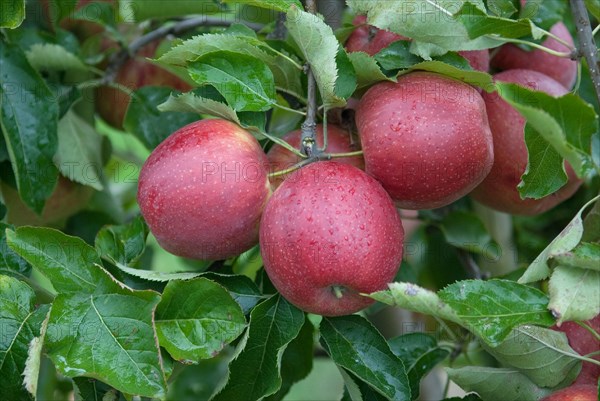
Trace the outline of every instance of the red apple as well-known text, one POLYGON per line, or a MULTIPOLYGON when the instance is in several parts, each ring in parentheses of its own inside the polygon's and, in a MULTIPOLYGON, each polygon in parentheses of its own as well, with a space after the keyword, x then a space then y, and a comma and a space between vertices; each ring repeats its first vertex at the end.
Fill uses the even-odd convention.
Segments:
POLYGON ((374 85, 363 96, 356 115, 356 120, 364 153, 366 172, 379 180, 399 207, 407 209, 428 209, 442 207, 467 194, 481 182, 491 169, 493 158, 492 138, 482 97, 475 88, 462 82, 434 73, 417 72, 401 76, 397 83, 385 82, 374 85))
MULTIPOLYGON (((190 85, 174 74, 147 60, 146 57, 154 57, 159 42, 152 42, 140 50, 134 58, 127 61, 119 70, 114 81, 133 90, 146 86, 163 86, 172 88, 181 91, 187 91, 191 89, 190 85)), ((99 115, 109 124, 117 128, 122 129, 125 115, 131 99, 129 95, 122 91, 108 86, 104 86, 99 88, 96 93, 96 109, 99 115)))
MULTIPOLYGON (((491 61, 491 66, 499 70, 520 69, 527 69, 540 72, 556 80, 568 89, 572 88, 575 82, 577 74, 577 62, 568 58, 558 57, 537 49, 530 51, 526 51, 513 44, 506 44, 499 48, 498 52, 494 55, 491 61)), ((561 21, 552 27, 550 32, 573 46, 573 39, 565 25, 561 21)), ((570 52, 569 48, 552 38, 548 38, 541 45, 559 52, 570 52)))
POLYGON ((7 222, 18 226, 27 225, 59 227, 63 226, 67 218, 75 214, 83 209, 87 205, 93 194, 93 188, 71 181, 63 176, 59 176, 55 189, 46 201, 41 215, 37 214, 26 205, 21 199, 17 191, 5 183, 1 183, 0 187, 3 199, 7 209, 7 222))
MULTIPOLYGON (((497 93, 483 93, 494 141, 494 164, 490 173, 486 178, 471 194, 474 199, 497 210, 512 214, 534 215, 545 212, 571 196, 580 186, 581 182, 567 163, 566 168, 569 180, 567 184, 555 193, 541 199, 521 199, 517 187, 527 166, 528 154, 524 139, 524 133, 525 119, 511 106, 500 98, 497 93)), ((549 77, 536 71, 526 70, 509 70, 495 75, 496 81, 516 83, 536 90, 545 92, 553 96, 561 96, 568 92, 561 84, 549 77)))
MULTIPOLYGON (((328 124, 327 128, 328 140, 327 153, 343 153, 355 151, 359 149, 358 143, 352 144, 349 133, 334 125, 328 124)), ((274 144, 267 154, 270 164, 271 171, 280 171, 292 167, 302 159, 280 145, 274 144)), ((295 148, 300 148, 301 130, 296 130, 287 134, 282 138, 295 148)), ((364 168, 364 162, 362 157, 347 157, 343 158, 337 158, 336 161, 350 164, 362 169, 364 168)), ((320 123, 317 127, 317 146, 323 147, 323 127, 320 123)), ((274 189, 278 187, 289 175, 271 178, 271 183, 274 189)), ((359 140, 355 139, 356 143, 359 140)))
POLYGON ((387 283, 393 280, 401 262, 402 254, 403 231, 400 218, 389 196, 377 181, 352 165, 330 161, 312 163, 301 169, 295 180, 285 180, 268 202, 260 225, 260 246, 266 272, 278 291, 289 301, 307 312, 330 316, 350 314, 369 306, 374 301, 359 294, 385 289, 387 283))
POLYGON ((572 385, 572 386, 559 390, 544 398, 539 401, 598 401, 598 390, 597 386, 589 385, 572 385))
MULTIPOLYGON (((358 26, 347 39, 345 46, 348 52, 354 52, 361 51, 373 56, 386 47, 395 41, 404 40, 411 41, 407 37, 388 31, 379 29, 370 25, 366 25, 366 16, 359 15, 353 20, 353 24, 358 26)), ((489 70, 489 51, 487 50, 463 51, 458 51, 460 55, 467 59, 472 68, 479 71, 486 72, 489 70)))
MULTIPOLYGON (((565 322, 559 327, 552 327, 553 330, 564 332, 568 339, 570 347, 581 355, 586 355, 595 352, 600 351, 600 341, 591 333, 585 328, 574 322, 565 322)), ((591 384, 596 385, 600 376, 600 366, 589 362, 583 362, 582 369, 575 382, 580 385, 591 384)), ((591 320, 584 322, 598 333, 600 333, 600 315, 598 315, 591 320)), ((591 358, 600 361, 600 355, 596 355, 591 358)))
POLYGON ((173 254, 190 258, 209 260, 223 259, 237 255, 255 245, 258 239, 258 226, 263 208, 270 193, 270 185, 268 179, 268 161, 258 142, 249 133, 233 123, 218 119, 206 119, 187 125, 171 135, 154 150, 144 164, 140 173, 137 197, 141 212, 160 245, 173 254))

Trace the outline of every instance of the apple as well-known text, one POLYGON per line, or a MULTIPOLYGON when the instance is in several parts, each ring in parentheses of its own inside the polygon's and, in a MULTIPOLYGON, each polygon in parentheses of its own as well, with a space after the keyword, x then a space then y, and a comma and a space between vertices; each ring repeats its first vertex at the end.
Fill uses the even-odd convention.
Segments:
MULTIPOLYGON (((591 333, 585 328, 574 322, 565 322, 560 327, 552 326, 553 330, 564 332, 568 339, 570 347, 581 355, 586 355, 600 350, 600 341, 591 333)), ((600 376, 600 366, 589 362, 583 362, 581 371, 575 381, 575 384, 584 385, 596 385, 600 376)), ((600 333, 600 314, 592 319, 585 322, 587 324, 598 333, 600 333)), ((600 361, 600 355, 596 355, 590 358, 600 361)))
MULTIPOLYGON (((326 152, 331 153, 345 153, 358 150, 361 147, 356 143, 351 143, 350 134, 343 129, 331 124, 327 124, 328 144, 326 152)), ((302 160, 301 158, 279 145, 275 144, 267 153, 271 171, 280 171, 291 167, 302 160)), ((301 130, 296 130, 287 134, 282 138, 292 146, 296 148, 300 148, 301 130)), ((346 157, 342 158, 336 158, 336 161, 350 164, 362 169, 364 168, 364 162, 362 157, 346 157)), ((317 146, 323 147, 323 125, 317 124, 317 146)), ((271 183, 274 189, 278 187, 289 175, 271 178, 271 183)))
POLYGON ((356 121, 364 153, 366 172, 379 180, 399 207, 407 209, 429 209, 442 207, 467 194, 483 180, 490 170, 493 162, 492 138, 482 97, 475 88, 465 83, 434 73, 417 72, 400 76, 397 83, 385 82, 376 84, 367 91, 361 100, 356 115, 356 121))
POLYGON ((541 401, 598 401, 598 387, 591 385, 572 385, 572 386, 559 390, 540 400, 541 401))
POLYGON ((290 302, 305 311, 328 316, 351 314, 371 305, 374 301, 359 294, 385 289, 387 283, 393 280, 402 260, 403 229, 400 218, 389 196, 379 183, 359 169, 348 164, 331 161, 315 162, 301 169, 295 180, 285 180, 267 203, 260 225, 260 247, 266 272, 277 290, 290 302))
MULTIPOLYGON (((471 194, 472 198, 483 204, 500 211, 512 214, 533 215, 542 213, 552 208, 575 193, 581 183, 570 166, 566 163, 566 170, 569 182, 555 193, 541 199, 521 199, 517 187, 527 166, 528 160, 528 155, 524 137, 524 128, 526 120, 511 106, 500 98, 497 93, 484 93, 483 97, 485 101, 494 143, 494 164, 490 173, 486 178, 471 194)), ((539 72, 530 70, 509 70, 494 75, 496 81, 515 83, 547 93, 553 96, 561 96, 568 92, 560 83, 539 72)))
MULTIPOLYGON (((386 30, 382 30, 370 25, 366 25, 366 17, 362 15, 354 17, 353 24, 358 26, 347 39, 345 46, 348 52, 354 52, 361 51, 373 56, 393 42, 401 40, 411 40, 408 38, 386 30)), ((474 70, 485 72, 489 71, 489 52, 486 48, 485 50, 463 51, 457 52, 466 59, 474 70)))
MULTIPOLYGON (((145 86, 166 86, 181 91, 187 91, 191 89, 190 85, 174 74, 146 59, 148 57, 153 57, 160 42, 152 42, 141 49, 134 58, 130 59, 119 69, 115 78, 115 82, 127 87, 132 90, 138 89, 145 86)), ((96 92, 96 109, 101 118, 112 126, 121 129, 123 128, 123 121, 131 99, 129 95, 122 91, 108 86, 102 86, 96 92)))
POLYGON ((166 250, 176 255, 194 259, 211 260, 223 259, 237 255, 254 246, 258 240, 258 226, 263 208, 271 192, 268 177, 268 161, 260 145, 252 135, 232 122, 219 119, 205 119, 185 126, 171 135, 154 150, 144 164, 140 172, 137 197, 141 212, 158 243, 166 250))
MULTIPOLYGON (((540 72, 556 80, 568 89, 572 88, 576 80, 577 72, 577 62, 568 58, 558 57, 537 49, 530 51, 524 50, 513 44, 505 44, 499 48, 491 60, 491 66, 496 69, 500 70, 519 69, 527 69, 540 72)), ((574 43, 572 37, 564 23, 559 22, 550 29, 551 33, 572 45, 574 43)), ((552 38, 548 38, 541 45, 559 52, 570 52, 569 48, 552 38)))
POLYGON ((37 214, 26 205, 21 199, 16 189, 4 183, 0 183, 0 187, 3 199, 7 209, 7 222, 16 226, 28 225, 43 226, 62 227, 67 218, 75 214, 85 208, 93 194, 93 188, 74 182, 63 176, 59 176, 55 188, 50 196, 46 201, 41 215, 37 214))

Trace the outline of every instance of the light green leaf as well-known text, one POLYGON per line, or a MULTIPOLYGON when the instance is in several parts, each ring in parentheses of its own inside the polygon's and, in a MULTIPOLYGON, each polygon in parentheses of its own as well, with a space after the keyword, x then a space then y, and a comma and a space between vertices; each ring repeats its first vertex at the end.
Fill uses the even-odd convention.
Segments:
POLYGON ((273 394, 279 390, 282 384, 282 380, 280 372, 282 356, 288 344, 297 336, 301 329, 305 319, 304 313, 289 303, 278 294, 276 294, 253 309, 250 316, 250 322, 244 348, 230 364, 228 381, 225 387, 217 393, 213 400, 222 401, 249 399, 255 400, 273 394))
POLYGON ((484 348, 504 366, 515 368, 540 387, 555 387, 569 379, 574 380, 580 372, 581 362, 577 359, 578 354, 572 350, 564 333, 536 326, 524 325, 513 329, 503 342, 492 348, 484 344, 484 348))
POLYGON ((73 110, 69 110, 60 120, 58 126, 58 136, 59 144, 58 149, 54 157, 54 161, 63 175, 71 180, 91 187, 100 191, 103 189, 102 180, 102 174, 103 164, 100 150, 102 147, 102 136, 97 133, 94 128, 81 118, 73 111, 73 110))
POLYGON ((223 103, 210 99, 201 97, 194 94, 194 93, 189 92, 184 94, 176 95, 171 94, 165 102, 157 106, 157 109, 162 112, 179 112, 203 114, 209 114, 218 117, 240 124, 239 119, 235 111, 229 106, 223 103))
POLYGON ((354 67, 357 77, 357 85, 358 89, 367 87, 377 82, 388 80, 393 82, 393 79, 385 76, 378 65, 374 58, 363 52, 350 52, 348 56, 354 67))
POLYGON ((8 246, 6 238, 6 229, 14 230, 14 226, 0 222, 0 274, 12 276, 17 278, 28 277, 31 273, 31 266, 10 248, 8 246))
POLYGON ((142 217, 138 216, 129 223, 124 225, 109 225, 102 227, 96 236, 95 241, 95 247, 99 255, 112 263, 118 263, 126 265, 136 263, 142 255, 145 250, 146 244, 146 239, 149 233, 149 230, 142 217))
POLYGON ((592 243, 582 242, 572 250, 555 256, 554 259, 558 264, 567 267, 572 267, 584 269, 589 269, 597 271, 600 271, 600 244, 592 243))
POLYGON ((39 333, 42 318, 37 320, 34 308, 35 293, 28 285, 12 277, 0 275, 0 327, 2 327, 2 336, 0 336, 0 383, 3 399, 12 400, 28 400, 33 399, 23 385, 23 379, 22 375, 24 371, 30 343, 39 333))
POLYGON ((545 326, 551 326, 555 321, 547 310, 548 300, 546 295, 537 289, 511 281, 494 279, 489 281, 475 280, 466 280, 449 285, 438 293, 439 297, 454 310, 461 320, 464 326, 477 335, 487 344, 494 347, 504 340, 513 328, 525 324, 535 324, 545 326))
POLYGON ((184 363, 196 363, 202 359, 207 359, 212 357, 222 350, 224 346, 232 341, 240 335, 246 326, 246 322, 240 307, 222 286, 205 278, 198 278, 187 281, 170 281, 164 289, 161 302, 157 306, 155 321, 157 333, 160 345, 166 349, 174 359, 184 363))
POLYGON ((456 369, 446 368, 449 378, 456 383, 464 390, 468 392, 473 391, 479 394, 483 400, 521 401, 537 401, 551 393, 551 389, 539 387, 524 375, 515 369, 505 368, 496 368, 476 366, 469 366, 456 369))
POLYGON ((37 322, 36 327, 39 323, 39 335, 30 340, 27 358, 25 364, 25 368, 23 372, 23 384, 28 392, 35 397, 37 393, 37 389, 40 376, 40 370, 42 358, 44 342, 49 316, 50 305, 42 305, 34 312, 38 318, 35 320, 41 320, 41 323, 37 322))
POLYGON ((361 380, 369 384, 374 390, 388 399, 396 401, 411 400, 411 390, 409 381, 403 361, 393 354, 382 335, 364 318, 354 315, 340 317, 324 318, 320 325, 321 339, 321 344, 337 365, 351 372, 361 380))
POLYGON ((116 262, 115 265, 117 267, 122 271, 132 276, 146 280, 150 281, 161 282, 168 282, 172 280, 186 280, 195 278, 203 274, 202 272, 181 272, 169 273, 151 270, 147 270, 132 268, 122 263, 116 262))
POLYGON ((0 2, 0 28, 8 28, 13 29, 19 27, 25 18, 25 0, 4 0, 0 2))
POLYGON ((579 320, 581 321, 590 320, 600 313, 600 271, 559 265, 554 270, 549 282, 549 292, 550 300, 548 308, 557 319, 559 325, 565 321, 579 320))
POLYGON ((369 297, 388 305, 396 306, 416 312, 441 318, 461 324, 461 320, 452 308, 446 304, 433 292, 411 283, 396 282, 388 284, 389 289, 370 294, 369 297))
POLYGON ((27 59, 32 66, 39 71, 87 71, 88 68, 77 56, 58 44, 45 43, 43 44, 39 43, 31 46, 26 52, 27 59))
POLYGON ((302 3, 297 0, 244 0, 240 1, 228 0, 224 0, 223 3, 246 4, 252 6, 266 9, 272 11, 287 12, 292 5, 302 9, 302 3))
POLYGON ((200 85, 213 85, 235 111, 265 111, 270 109, 276 101, 275 96, 275 87, 273 75, 265 63, 255 57, 228 51, 216 51, 202 56, 189 64, 188 71, 190 77, 200 85))
POLYGON ((338 52, 339 45, 331 28, 322 20, 315 15, 303 11, 296 7, 292 7, 287 14, 287 18, 286 25, 291 36, 299 47, 304 57, 311 67, 313 73, 326 109, 345 105, 345 100, 337 95, 335 90, 336 82, 338 78, 338 68, 336 62, 336 56, 338 52))
POLYGON ((0 49, 0 63, 2 70, 0 77, 0 128, 3 133, 21 199, 32 209, 38 213, 42 212, 46 200, 55 188, 58 172, 52 160, 58 145, 57 133, 58 105, 43 79, 30 65, 21 49, 17 46, 2 42, 0 49))
POLYGON ((578 212, 571 222, 561 232, 538 256, 529 266, 525 272, 518 280, 519 283, 528 283, 544 279, 550 276, 550 271, 547 264, 547 260, 557 255, 563 254, 573 249, 581 240, 583 232, 583 223, 581 215, 584 210, 594 202, 600 198, 600 196, 597 196, 584 205, 578 212))

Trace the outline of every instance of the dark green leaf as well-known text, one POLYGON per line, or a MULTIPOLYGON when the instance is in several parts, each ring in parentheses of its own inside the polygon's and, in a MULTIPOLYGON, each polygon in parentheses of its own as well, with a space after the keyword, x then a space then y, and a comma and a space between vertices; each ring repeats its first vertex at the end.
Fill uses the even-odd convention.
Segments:
POLYGON ((551 389, 539 387, 524 375, 515 369, 505 368, 496 368, 476 366, 470 366, 456 369, 446 368, 449 377, 463 389, 468 392, 473 391, 478 393, 483 400, 522 401, 537 401, 551 393, 551 389))
MULTIPOLYGON (((588 269, 581 269, 577 267, 564 266, 558 265, 554 270, 549 282, 549 293, 550 301, 548 307, 552 313, 557 319, 558 324, 568 321, 577 320, 581 321, 590 320, 600 313, 600 271, 588 269)), ((596 266, 600 264, 600 260, 597 260, 596 266)))
POLYGON ((487 0, 487 5, 490 12, 496 16, 500 17, 509 18, 515 14, 518 10, 513 0, 487 0))
POLYGON ((302 9, 302 3, 297 0, 248 0, 238 1, 228 0, 224 0, 223 3, 245 4, 257 7, 266 9, 272 11, 287 12, 291 6, 295 6, 302 9))
POLYGON ((31 273, 31 266, 8 246, 6 236, 6 230, 9 229, 14 230, 13 226, 0 222, 0 274, 9 275, 14 276, 18 278, 24 276, 28 277, 31 273))
POLYGON ((27 58, 32 67, 33 67, 39 71, 87 71, 88 67, 77 56, 58 44, 35 44, 26 51, 27 58))
POLYGON ((600 0, 584 0, 586 7, 590 14, 596 18, 596 20, 600 21, 600 0))
POLYGON ((376 61, 380 64, 382 68, 388 70, 405 69, 423 61, 424 60, 420 57, 410 53, 410 41, 404 40, 400 40, 392 43, 388 46, 380 51, 374 56, 376 61))
POLYGON ((148 149, 152 150, 172 133, 184 126, 198 120, 198 114, 192 113, 160 112, 157 107, 169 99, 172 89, 165 87, 160 87, 146 86, 135 91, 126 113, 123 125, 126 130, 132 133, 141 140, 148 149))
POLYGON ((222 350, 224 346, 232 341, 240 335, 246 326, 246 322, 240 306, 234 301, 229 293, 220 285, 205 278, 197 278, 186 281, 170 281, 164 289, 161 302, 157 305, 155 321, 159 344, 166 349, 174 359, 184 363, 195 363, 202 359, 207 359, 213 357, 222 350))
POLYGON ((472 70, 468 64, 465 64, 465 59, 455 54, 449 53, 437 60, 421 62, 412 66, 407 70, 399 72, 403 74, 419 70, 437 73, 462 81, 471 85, 475 85, 484 88, 488 88, 492 87, 493 83, 491 75, 478 71, 472 70))
POLYGON ((19 27, 25 18, 25 0, 2 0, 0 3, 0 28, 9 28, 13 29, 19 27))
POLYGON ((558 264, 567 267, 572 267, 600 271, 600 244, 592 243, 582 242, 572 250, 563 254, 556 255, 554 259, 558 264))
POLYGON ((393 81, 393 79, 385 76, 374 58, 363 52, 352 52, 347 55, 352 63, 357 76, 357 85, 358 89, 367 87, 377 82, 386 80, 393 81))
POLYGON ((495 347, 483 346, 487 351, 505 366, 515 368, 525 375, 537 385, 541 387, 556 387, 567 378, 574 380, 579 373, 581 365, 576 352, 572 350, 564 333, 553 330, 534 326, 526 325, 515 328, 504 341, 495 347))
POLYGON ((227 101, 230 106, 237 111, 265 111, 271 108, 276 101, 275 96, 275 85, 272 72, 264 62, 257 58, 240 53, 225 51, 216 51, 202 56, 189 64, 188 71, 190 77, 200 85, 213 85, 227 101))
POLYGON ((321 337, 321 343, 327 352, 338 365, 349 371, 368 384, 379 393, 392 400, 411 400, 411 391, 407 374, 402 360, 393 354, 385 340, 377 330, 365 319, 356 315, 350 315, 341 317, 324 318, 320 325, 321 337))
POLYGON ((169 2, 169 6, 166 8, 164 3, 144 0, 131 0, 128 4, 128 11, 133 18, 137 22, 155 18, 164 19, 181 16, 182 17, 194 14, 208 14, 223 13, 224 17, 227 17, 223 6, 218 1, 212 0, 178 0, 173 2, 169 2))
POLYGON ((282 358, 281 367, 282 384, 280 389, 274 394, 266 398, 265 401, 281 401, 289 391, 293 384, 305 378, 311 372, 313 365, 314 333, 314 327, 309 319, 305 319, 304 325, 302 327, 296 338, 290 342, 283 354, 282 358))
POLYGON ((514 20, 501 17, 490 16, 480 9, 467 2, 457 13, 457 20, 463 24, 467 31, 470 39, 475 39, 483 36, 492 34, 499 37, 499 41, 503 38, 519 38, 525 36, 532 36, 538 40, 542 35, 542 31, 529 20, 525 19, 514 20))
POLYGON ((202 275, 205 277, 220 284, 227 289, 232 297, 240 306, 244 314, 248 314, 257 303, 265 297, 263 296, 254 282, 244 275, 225 275, 212 272, 209 272, 202 275))
POLYGON ((492 347, 496 346, 506 338, 513 328, 525 324, 535 324, 543 326, 550 326, 555 322, 547 309, 548 299, 546 295, 537 289, 506 280, 491 280, 487 281, 475 280, 466 280, 451 285, 438 292, 439 297, 450 306, 469 329, 492 347))
POLYGON ((42 212, 45 201, 53 191, 58 175, 58 171, 52 160, 58 144, 57 135, 58 106, 46 84, 36 71, 32 68, 21 49, 13 45, 2 42, 0 49, 0 95, 3 99, 0 103, 0 124, 8 149, 20 196, 27 205, 38 213, 42 212))
POLYGON ((344 396, 341 401, 358 401, 356 400, 365 401, 385 401, 389 399, 376 391, 370 386, 351 372, 343 368, 339 368, 341 374, 344 381, 345 389, 344 396))
POLYGON ((280 374, 281 362, 281 357, 287 346, 299 333, 305 320, 304 313, 289 303, 278 294, 276 294, 253 309, 250 316, 250 324, 246 335, 244 348, 240 353, 231 363, 229 369, 229 376, 227 385, 213 399, 225 401, 247 399, 258 399, 273 394, 279 390, 282 384, 282 379, 280 374))
POLYGON ((454 246, 472 252, 478 253, 487 258, 494 259, 498 257, 498 246, 494 243, 482 222, 474 213, 465 211, 453 211, 443 218, 441 225, 441 229, 447 241, 454 246))
POLYGON ((354 92, 357 86, 357 79, 355 70, 344 48, 340 47, 336 56, 336 62, 338 69, 338 76, 335 85, 335 93, 339 98, 348 99, 354 92))
MULTIPOLYGON (((95 379, 81 377, 73 378, 74 401, 97 401, 104 400, 106 396, 109 399, 115 399, 111 398, 111 393, 117 392, 109 386, 95 379)), ((112 397, 116 397, 116 393, 115 395, 112 397)))
POLYGON ((564 20, 564 14, 568 7, 568 2, 558 1, 528 0, 525 6, 521 10, 520 18, 529 18, 537 25, 544 29, 549 30, 556 23, 564 20))
MULTIPOLYGON (((2 201, 1 199, 0 202, 0 220, 4 219, 4 218, 6 215, 7 210, 6 207, 2 201)), ((3 229, 2 231, 4 231, 3 229)))
POLYGON ((28 400, 33 398, 24 388, 22 375, 24 371, 30 343, 39 334, 40 322, 35 323, 34 314, 34 303, 35 295, 32 289, 26 284, 12 277, 0 275, 0 327, 2 327, 2 335, 0 339, 0 387, 2 391, 2 398, 8 400, 28 400))
POLYGON ((406 369, 410 384, 412 399, 418 399, 420 391, 420 383, 422 378, 449 355, 449 351, 441 348, 437 345, 437 341, 431 336, 421 333, 410 333, 389 340, 388 342, 391 350, 397 357, 403 361, 406 369))
POLYGON ((582 241, 591 242, 600 242, 600 200, 595 203, 593 208, 588 212, 583 222, 584 231, 582 237, 582 241))
POLYGON ((116 21, 115 10, 114 4, 110 2, 93 1, 88 3, 78 3, 83 5, 83 7, 77 9, 73 14, 73 18, 92 22, 107 26, 115 25, 116 21))
POLYGON ((117 226, 113 225, 104 226, 98 233, 95 240, 95 246, 98 253, 101 257, 113 263, 119 263, 127 265, 132 265, 136 263, 145 251, 146 245, 146 239, 149 233, 149 230, 142 217, 138 216, 129 223, 124 225, 117 226))

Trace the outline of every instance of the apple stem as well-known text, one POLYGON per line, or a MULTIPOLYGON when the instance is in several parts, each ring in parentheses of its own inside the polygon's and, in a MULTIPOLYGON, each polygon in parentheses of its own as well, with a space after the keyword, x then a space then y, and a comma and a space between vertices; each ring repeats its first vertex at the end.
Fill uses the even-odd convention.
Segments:
POLYGON ((590 75, 593 82, 598 100, 600 103, 600 68, 597 54, 598 50, 595 43, 590 21, 588 13, 585 5, 584 0, 571 0, 570 3, 574 21, 577 28, 577 35, 579 43, 579 55, 583 55, 586 59, 590 75))
POLYGON ((335 159, 333 158, 350 157, 357 157, 362 155, 364 151, 359 151, 340 153, 321 153, 305 159, 286 169, 273 172, 268 175, 270 179, 271 178, 286 175, 307 165, 314 162, 335 159))
POLYGON ((341 299, 343 296, 344 287, 336 285, 334 285, 333 287, 332 285, 332 290, 335 295, 337 299, 341 299))

